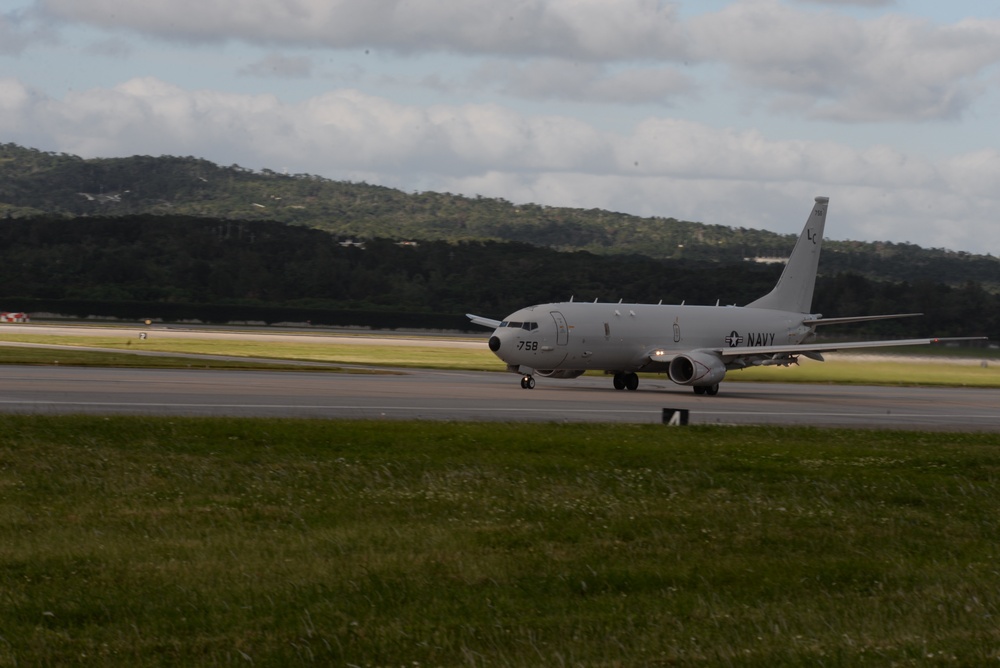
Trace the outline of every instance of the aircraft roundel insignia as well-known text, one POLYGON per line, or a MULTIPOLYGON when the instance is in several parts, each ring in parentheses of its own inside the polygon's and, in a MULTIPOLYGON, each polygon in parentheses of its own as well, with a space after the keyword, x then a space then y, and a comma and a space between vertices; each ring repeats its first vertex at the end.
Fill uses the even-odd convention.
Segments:
POLYGON ((726 344, 730 347, 736 347, 743 343, 743 338, 738 332, 733 330, 730 335, 725 338, 726 344))

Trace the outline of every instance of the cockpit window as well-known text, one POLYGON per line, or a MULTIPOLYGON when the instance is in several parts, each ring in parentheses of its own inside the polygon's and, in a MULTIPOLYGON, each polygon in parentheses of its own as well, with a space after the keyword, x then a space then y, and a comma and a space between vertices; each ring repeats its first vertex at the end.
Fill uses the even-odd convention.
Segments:
POLYGON ((536 330, 539 326, 537 322, 502 321, 499 326, 501 327, 517 328, 532 331, 536 330))

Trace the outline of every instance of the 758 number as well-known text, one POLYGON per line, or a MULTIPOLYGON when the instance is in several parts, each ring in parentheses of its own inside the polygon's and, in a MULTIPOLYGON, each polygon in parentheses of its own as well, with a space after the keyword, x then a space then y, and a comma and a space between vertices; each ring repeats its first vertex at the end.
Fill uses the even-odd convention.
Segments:
POLYGON ((521 350, 529 351, 528 350, 534 351, 538 350, 538 341, 529 342, 523 341, 519 341, 516 349, 521 350))

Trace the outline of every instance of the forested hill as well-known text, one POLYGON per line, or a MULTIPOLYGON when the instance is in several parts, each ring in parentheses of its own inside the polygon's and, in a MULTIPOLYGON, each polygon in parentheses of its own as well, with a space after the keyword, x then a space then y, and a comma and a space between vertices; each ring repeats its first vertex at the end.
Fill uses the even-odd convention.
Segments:
MULTIPOLYGON (((490 240, 520 242, 560 251, 584 250, 597 254, 643 255, 651 258, 740 262, 745 258, 787 256, 795 236, 657 217, 645 218, 604 211, 513 204, 504 200, 430 192, 410 194, 394 189, 362 183, 337 182, 306 174, 284 175, 266 169, 255 171, 235 165, 226 168, 194 157, 136 157, 86 160, 72 155, 48 153, 9 144, 0 145, 0 217, 23 218, 41 214, 71 216, 121 216, 138 214, 183 215, 236 220, 272 220, 322 229, 344 237, 460 241, 490 240)), ((829 276, 848 271, 876 280, 918 282, 928 277, 957 287, 973 281, 991 292, 1000 292, 1000 258, 892 243, 826 242, 821 270, 829 276)))
MULTIPOLYGON (((367 240, 363 246, 343 242, 323 231, 269 221, 243 221, 143 214, 129 217, 43 218, 0 221, 0 305, 6 310, 171 320, 295 322, 450 329, 475 329, 462 314, 470 312, 500 318, 525 305, 566 299, 701 304, 744 304, 772 289, 782 266, 742 262, 729 264, 699 260, 656 260, 640 256, 600 256, 584 252, 564 253, 513 242, 420 242, 414 245, 383 239, 367 240)), ((890 336, 985 335, 995 339, 1000 328, 1000 295, 987 293, 973 283, 955 289, 926 279, 912 284, 878 283, 850 273, 819 278, 813 310, 831 316, 920 311, 927 317, 871 323, 865 333, 890 336)))

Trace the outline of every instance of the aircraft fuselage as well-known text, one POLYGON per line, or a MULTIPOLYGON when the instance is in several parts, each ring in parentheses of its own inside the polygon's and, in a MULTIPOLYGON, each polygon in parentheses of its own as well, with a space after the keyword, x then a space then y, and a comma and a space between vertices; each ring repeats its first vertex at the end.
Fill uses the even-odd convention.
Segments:
POLYGON ((522 366, 524 374, 536 370, 665 371, 667 363, 650 360, 650 352, 661 352, 657 359, 668 360, 671 355, 702 349, 724 350, 754 346, 795 345, 805 342, 814 330, 802 324, 806 314, 740 307, 564 302, 527 307, 509 315, 494 332, 490 340, 490 349, 513 370, 522 366))

